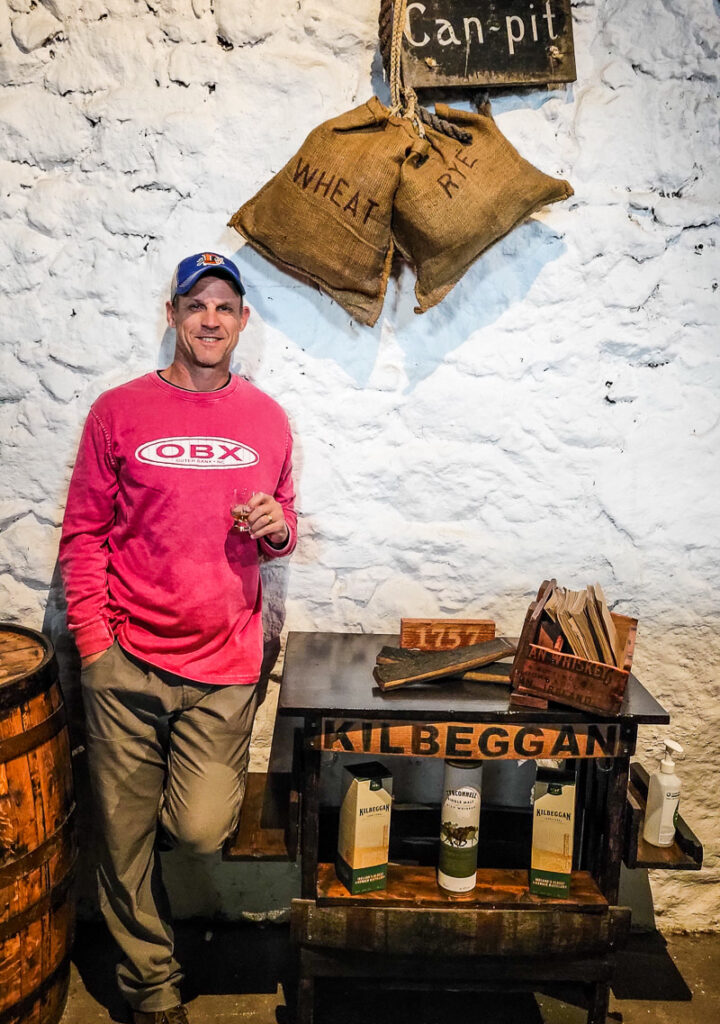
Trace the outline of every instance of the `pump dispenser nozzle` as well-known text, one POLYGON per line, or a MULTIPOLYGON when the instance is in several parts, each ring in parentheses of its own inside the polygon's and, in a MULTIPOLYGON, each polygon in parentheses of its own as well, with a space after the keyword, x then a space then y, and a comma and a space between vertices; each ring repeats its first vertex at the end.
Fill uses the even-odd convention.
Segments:
POLYGON ((675 766, 673 754, 676 758, 684 753, 683 747, 675 741, 669 739, 664 741, 665 749, 665 756, 660 762, 660 770, 665 774, 673 774, 675 766))

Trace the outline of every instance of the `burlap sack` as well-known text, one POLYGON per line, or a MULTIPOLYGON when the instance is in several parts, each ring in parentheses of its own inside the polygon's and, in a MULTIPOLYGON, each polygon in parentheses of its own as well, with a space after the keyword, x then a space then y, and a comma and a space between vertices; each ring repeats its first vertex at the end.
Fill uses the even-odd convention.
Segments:
POLYGON ((257 250, 282 267, 310 277, 358 321, 370 325, 375 323, 382 307, 393 254, 391 227, 392 205, 403 161, 418 140, 408 122, 393 116, 375 96, 361 106, 316 127, 290 162, 233 216, 229 223, 257 250))
POLYGON ((417 312, 423 312, 440 302, 482 252, 542 206, 570 197, 574 192, 567 181, 547 176, 521 157, 499 130, 487 107, 479 115, 454 109, 438 102, 435 109, 439 116, 470 131, 473 142, 465 145, 428 128, 426 156, 414 151, 404 163, 394 205, 393 234, 398 249, 415 266, 417 277, 415 292, 418 302, 417 312))

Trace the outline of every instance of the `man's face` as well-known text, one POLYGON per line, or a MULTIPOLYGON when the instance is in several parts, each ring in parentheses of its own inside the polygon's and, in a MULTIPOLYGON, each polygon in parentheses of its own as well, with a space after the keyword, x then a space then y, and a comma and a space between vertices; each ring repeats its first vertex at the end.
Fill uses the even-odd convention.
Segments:
POLYGON ((187 294, 178 296, 176 307, 167 302, 167 321, 176 331, 175 359, 193 368, 222 369, 229 370, 231 355, 238 342, 239 333, 245 328, 249 314, 249 308, 243 306, 241 298, 227 279, 207 274, 200 278, 187 294))

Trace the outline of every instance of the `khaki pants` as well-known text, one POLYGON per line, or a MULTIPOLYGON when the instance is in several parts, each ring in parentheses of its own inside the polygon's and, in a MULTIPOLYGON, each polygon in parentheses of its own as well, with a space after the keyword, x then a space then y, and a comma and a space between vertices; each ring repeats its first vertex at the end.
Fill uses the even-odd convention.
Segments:
POLYGON ((257 700, 256 685, 215 686, 193 682, 155 668, 124 652, 117 643, 81 673, 87 729, 87 747, 100 842, 98 877, 101 908, 110 930, 126 958, 117 966, 120 991, 133 1009, 152 1013, 179 1004, 182 973, 173 953, 174 941, 169 903, 163 883, 156 839, 158 819, 171 841, 198 855, 215 853, 236 824, 244 791, 250 738, 257 700))

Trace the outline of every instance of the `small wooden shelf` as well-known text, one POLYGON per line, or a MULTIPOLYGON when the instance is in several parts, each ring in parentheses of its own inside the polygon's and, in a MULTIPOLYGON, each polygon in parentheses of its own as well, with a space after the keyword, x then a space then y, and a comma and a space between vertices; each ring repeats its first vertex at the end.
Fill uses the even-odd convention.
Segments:
POLYGON ((609 905, 588 872, 573 872, 569 900, 530 895, 526 870, 480 869, 476 891, 464 897, 450 897, 437 888, 435 868, 389 864, 387 889, 352 897, 336 878, 333 864, 318 864, 317 899, 292 901, 291 924, 295 942, 305 949, 343 950, 396 956, 468 958, 477 957, 530 958, 546 964, 592 956, 604 957, 623 944, 629 931, 630 909, 609 905))
POLYGON ((290 774, 280 775, 253 772, 247 774, 246 789, 237 830, 224 844, 222 856, 224 861, 290 861, 296 858, 288 833, 288 809, 291 803, 290 774))
POLYGON ((428 907, 436 909, 470 909, 481 908, 504 909, 566 909, 570 911, 605 912, 608 904, 589 872, 579 871, 572 874, 570 898, 565 899, 532 895, 528 889, 528 871, 521 869, 480 869, 477 873, 477 888, 470 894, 452 897, 439 889, 435 868, 389 864, 387 889, 355 895, 351 895, 338 879, 333 864, 321 863, 318 868, 317 904, 338 904, 364 906, 376 904, 400 907, 428 907))
POLYGON ((630 868, 638 868, 676 870, 698 870, 702 867, 703 857, 703 848, 701 843, 683 819, 678 817, 674 844, 668 847, 656 847, 646 842, 642 836, 644 824, 649 776, 644 767, 636 762, 630 765, 630 773, 627 795, 627 810, 624 859, 625 865, 630 868))

